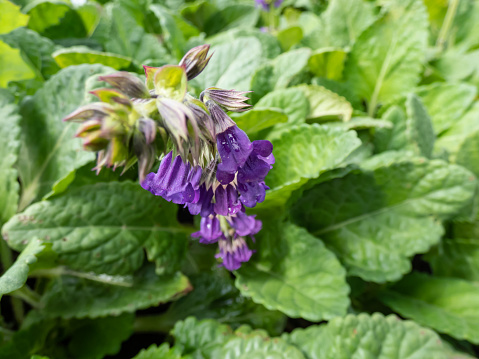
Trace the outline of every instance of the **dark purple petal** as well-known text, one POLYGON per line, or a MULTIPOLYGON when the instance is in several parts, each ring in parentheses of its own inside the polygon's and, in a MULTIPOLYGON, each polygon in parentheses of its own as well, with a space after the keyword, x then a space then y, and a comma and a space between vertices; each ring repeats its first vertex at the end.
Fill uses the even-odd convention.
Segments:
POLYGON ((263 182, 249 182, 245 183, 238 183, 238 189, 240 193, 239 199, 243 205, 250 208, 255 207, 257 203, 263 202, 265 198, 265 191, 270 188, 263 182))
POLYGON ((242 206, 238 199, 238 194, 236 188, 229 183, 226 188, 221 185, 216 188, 215 195, 215 202, 214 207, 215 213, 225 216, 235 214, 241 210, 242 206))
POLYGON ((264 182, 266 176, 274 163, 274 157, 272 153, 273 147, 270 141, 263 140, 259 141, 255 141, 252 143, 253 149, 245 164, 238 170, 238 183, 259 182, 264 182))
POLYGON ((262 222, 255 219, 256 215, 249 216, 242 212, 238 212, 236 215, 232 216, 229 222, 231 226, 235 229, 237 235, 242 236, 253 235, 257 233, 258 226, 257 222, 262 222))
POLYGON ((226 185, 233 181, 235 177, 235 173, 230 173, 219 170, 217 170, 216 174, 216 178, 222 185, 226 185))
POLYGON ((205 244, 211 244, 217 242, 218 240, 223 234, 220 227, 220 223, 217 217, 213 216, 206 217, 202 217, 200 227, 200 231, 195 232, 190 236, 197 238, 199 238, 199 242, 205 244))
POLYGON ((234 174, 239 168, 243 166, 252 151, 252 145, 247 135, 240 129, 236 126, 234 126, 221 133, 217 134, 216 141, 217 139, 217 146, 222 162, 218 166, 218 171, 234 174))
POLYGON ((233 239, 220 239, 218 243, 220 252, 215 256, 218 258, 222 258, 223 261, 222 264, 226 269, 231 271, 236 270, 240 268, 242 263, 249 261, 254 251, 250 250, 247 245, 244 239, 240 237, 233 239))
POLYGON ((196 215, 200 214, 203 218, 213 213, 214 208, 214 204, 212 203, 213 195, 213 191, 211 187, 207 189, 204 184, 200 186, 199 191, 200 192, 199 199, 196 203, 188 203, 187 206, 189 211, 192 215, 196 215))

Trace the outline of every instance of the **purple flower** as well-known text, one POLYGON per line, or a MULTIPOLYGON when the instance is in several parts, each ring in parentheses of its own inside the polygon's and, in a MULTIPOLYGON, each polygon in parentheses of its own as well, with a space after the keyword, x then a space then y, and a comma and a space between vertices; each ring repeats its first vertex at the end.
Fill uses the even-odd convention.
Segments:
POLYGON ((238 183, 238 189, 241 194, 239 198, 240 202, 245 206, 250 208, 255 207, 257 203, 261 203, 265 200, 266 190, 270 188, 263 182, 248 182, 246 183, 238 183))
POLYGON ((252 236, 260 231, 262 226, 262 222, 255 219, 256 215, 248 216, 243 212, 239 212, 235 215, 230 217, 229 225, 234 228, 237 235, 242 236, 248 236, 248 235, 252 236))
POLYGON ((272 154, 273 146, 270 141, 262 140, 252 142, 253 149, 250 154, 250 155, 243 165, 238 171, 238 181, 243 183, 252 182, 264 181, 265 178, 275 161, 274 157, 272 154))
POLYGON ((223 132, 218 134, 216 138, 217 142, 217 148, 222 162, 217 167, 217 178, 220 183, 225 184, 229 183, 228 180, 232 180, 237 170, 243 166, 248 158, 253 148, 253 146, 245 132, 240 129, 236 125, 229 128, 223 132))
POLYGON ((238 193, 236 188, 229 183, 226 187, 219 185, 215 192, 215 198, 214 211, 220 215, 225 216, 238 213, 241 210, 242 206, 238 199, 238 193))
POLYGON ((255 1, 258 6, 263 8, 263 10, 268 11, 269 9, 269 4, 265 1, 267 0, 255 0, 255 1))
POLYGON ((216 256, 216 258, 222 258, 223 261, 222 264, 226 269, 231 271, 236 270, 240 268, 242 263, 249 261, 254 251, 250 250, 247 245, 243 237, 238 237, 233 239, 230 238, 226 239, 220 239, 218 243, 220 252, 216 256))
POLYGON ((149 191, 154 195, 163 197, 166 201, 171 201, 178 204, 195 203, 199 201, 200 195, 199 185, 201 177, 202 171, 201 167, 197 166, 192 168, 190 164, 185 164, 179 155, 172 161, 172 152, 170 152, 161 162, 157 173, 149 173, 141 184, 144 189, 149 191))
POLYGON ((213 195, 213 191, 211 187, 207 189, 206 188, 205 184, 202 184, 199 189, 200 194, 199 199, 196 203, 187 203, 188 210, 192 215, 196 215, 201 214, 202 217, 206 217, 211 214, 213 214, 214 209, 214 205, 212 202, 213 195))
POLYGON ((217 217, 211 215, 207 217, 202 217, 200 225, 200 231, 192 233, 192 237, 199 238, 199 242, 205 244, 211 244, 217 242, 219 238, 223 236, 223 234, 220 227, 220 223, 217 217))

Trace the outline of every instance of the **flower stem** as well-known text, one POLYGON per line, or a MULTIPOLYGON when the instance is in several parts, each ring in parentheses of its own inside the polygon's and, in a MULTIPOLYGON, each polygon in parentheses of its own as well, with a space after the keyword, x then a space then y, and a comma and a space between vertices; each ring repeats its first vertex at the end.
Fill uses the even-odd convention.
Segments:
POLYGON ((34 308, 39 308, 41 307, 40 302, 40 295, 32 290, 27 286, 26 285, 21 288, 9 294, 14 297, 15 297, 24 301, 30 305, 34 308))
POLYGON ((441 28, 437 39, 436 46, 440 52, 444 50, 444 46, 447 40, 448 35, 458 8, 459 0, 450 0, 447 12, 443 23, 441 28))

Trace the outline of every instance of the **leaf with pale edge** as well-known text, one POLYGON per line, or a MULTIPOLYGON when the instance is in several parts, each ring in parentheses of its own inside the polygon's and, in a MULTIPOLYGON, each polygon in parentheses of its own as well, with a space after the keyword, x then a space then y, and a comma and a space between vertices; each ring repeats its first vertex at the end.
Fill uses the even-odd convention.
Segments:
POLYGON ((316 85, 301 85, 294 88, 300 89, 304 93, 310 104, 310 111, 307 117, 308 119, 312 119, 320 121, 323 120, 340 119, 344 121, 349 121, 351 118, 353 110, 351 104, 343 97, 329 90, 322 86, 316 85))

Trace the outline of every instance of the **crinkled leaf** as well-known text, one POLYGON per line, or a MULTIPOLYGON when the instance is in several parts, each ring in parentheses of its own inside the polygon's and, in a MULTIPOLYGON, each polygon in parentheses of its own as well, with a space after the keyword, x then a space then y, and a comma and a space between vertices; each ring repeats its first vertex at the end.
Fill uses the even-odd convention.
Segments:
POLYGON ((284 204, 294 190, 300 187, 310 179, 319 177, 321 173, 341 166, 346 157, 356 149, 361 144, 355 132, 323 127, 316 124, 312 125, 303 124, 283 133, 279 138, 272 141, 276 161, 273 169, 266 178, 266 184, 272 189, 267 192, 266 200, 259 208, 267 208, 284 204))
POLYGON ((255 257, 237 272, 236 285, 244 295, 249 296, 256 302, 261 303, 269 309, 282 311, 290 317, 300 317, 312 321, 318 321, 328 319, 345 314, 349 303, 348 293, 349 288, 345 280, 345 271, 333 253, 328 250, 321 241, 311 235, 305 229, 289 224, 282 227, 279 239, 269 227, 264 228, 258 239, 259 255, 263 252, 261 246, 274 244, 280 248, 273 251, 272 255, 267 257, 265 263, 255 257), (274 241, 262 238, 269 235, 275 237, 274 241))
POLYGON ((87 64, 101 64, 118 70, 126 68, 130 66, 132 60, 130 58, 119 55, 97 51, 95 51, 87 47, 79 46, 75 47, 71 47, 55 51, 52 55, 58 65, 62 68, 74 65, 87 64))
POLYGON ((2 41, 0 41, 0 87, 6 87, 10 81, 17 81, 29 79, 33 79, 35 75, 34 71, 30 67, 22 58, 19 50, 11 47, 2 41))
POLYGON ((149 347, 140 351, 133 359, 181 359, 181 351, 176 347, 170 348, 168 343, 164 343, 159 346, 153 344, 149 347))
POLYGON ((321 14, 319 26, 314 29, 309 35, 304 38, 303 43, 309 47, 316 49, 323 47, 340 47, 344 48, 352 45, 357 38, 363 31, 373 23, 375 19, 374 8, 373 4, 360 0, 334 0, 329 2, 327 10, 321 14))
POLYGON ((29 16, 24 14, 20 11, 20 7, 11 2, 7 0, 0 0, 0 34, 8 33, 13 30, 19 27, 28 25, 29 16))
POLYGON ((261 43, 254 37, 239 37, 241 38, 224 43, 212 47, 210 51, 214 54, 205 69, 195 80, 200 88, 204 89, 213 86, 226 89, 249 90, 251 78, 258 67, 261 63, 262 53, 261 43))
POLYGON ((296 87, 304 93, 310 104, 310 111, 307 118, 312 120, 323 121, 334 119, 341 119, 348 122, 351 118, 353 110, 351 104, 343 97, 321 86, 315 85, 301 85, 296 87))
POLYGON ((232 118, 240 128, 248 134, 257 132, 275 125, 277 124, 284 123, 288 121, 288 117, 286 113, 279 108, 264 108, 259 106, 255 106, 255 108, 249 111, 233 116, 232 118))
POLYGON ((254 336, 252 337, 238 337, 230 339, 223 347, 220 353, 220 358, 231 359, 258 359, 262 358, 293 359, 306 359, 299 349, 279 338, 262 338, 258 336, 254 336))
POLYGON ((255 108, 267 108, 269 107, 282 109, 288 116, 288 125, 284 125, 276 126, 279 128, 304 123, 309 111, 309 103, 302 91, 296 88, 289 88, 287 89, 281 89, 273 91, 261 98, 255 106, 255 108))
POLYGON ((36 255, 44 249, 44 246, 40 240, 34 237, 18 257, 11 267, 0 277, 0 297, 5 294, 12 292, 22 287, 25 283, 27 279, 31 264, 33 264, 37 259, 36 255))
POLYGON ((393 125, 390 121, 386 120, 372 118, 364 116, 366 117, 353 117, 350 121, 346 122, 335 122, 327 123, 326 126, 336 127, 340 127, 348 130, 353 129, 357 130, 375 128, 385 128, 389 129, 393 127, 393 125))
POLYGON ((54 279, 41 299, 42 312, 45 316, 66 318, 101 317, 108 315, 118 315, 122 313, 143 309, 173 300, 190 291, 191 287, 187 278, 179 272, 169 276, 157 276, 153 266, 146 266, 136 273, 132 280, 121 285, 117 285, 92 281, 81 278, 66 276, 54 279))
POLYGON ((308 62, 308 66, 310 71, 316 76, 330 79, 335 80, 339 80, 342 78, 342 74, 344 66, 344 62, 346 58, 346 53, 344 50, 336 48, 322 48, 315 51, 311 56, 308 62))
POLYGON ((465 167, 474 173, 479 178, 479 130, 474 131, 476 132, 472 132, 464 140, 461 145, 455 158, 455 163, 456 163, 465 167))
POLYGON ((311 326, 305 329, 295 329, 291 334, 286 336, 287 340, 301 349, 306 356, 311 359, 363 358, 374 359, 421 359, 425 358, 448 359, 444 351, 444 347, 438 335, 432 331, 421 327, 412 321, 403 321, 394 315, 386 317, 379 313, 369 314, 349 315, 343 318, 335 318, 327 324, 316 326, 311 326))
POLYGON ((422 67, 424 52, 426 46, 428 33, 427 28, 427 12, 421 0, 393 0, 386 3, 386 13, 369 28, 359 36, 352 49, 345 66, 345 76, 348 82, 358 95, 367 101, 370 115, 374 114, 377 105, 389 101, 395 97, 410 90, 417 84, 422 67))
POLYGON ((37 203, 27 208, 24 212, 13 217, 3 228, 3 234, 11 247, 21 251, 34 235, 48 243, 52 243, 52 249, 59 254, 59 262, 77 270, 111 274, 130 274, 141 266, 144 260, 143 245, 146 246, 148 258, 157 262, 159 272, 175 272, 184 254, 187 241, 185 230, 179 226, 176 220, 176 209, 174 205, 153 196, 136 183, 128 182, 106 182, 76 188, 61 196, 37 203))
POLYGON ((379 295, 380 300, 405 317, 413 319, 420 324, 427 326, 458 339, 465 339, 475 344, 479 343, 479 310, 477 306, 479 299, 479 287, 474 283, 459 279, 434 277, 426 274, 414 272, 379 295))
POLYGON ((112 69, 98 65, 80 65, 62 70, 51 78, 32 98, 26 98, 23 102, 20 109, 23 118, 21 122, 22 129, 21 146, 18 169, 22 185, 22 195, 20 205, 20 209, 24 208, 35 199, 49 192, 53 184, 73 170, 94 159, 93 153, 82 150, 80 139, 73 139, 77 124, 62 122, 63 118, 81 105, 90 101, 90 96, 86 92, 94 87, 97 76, 113 71, 112 69))
POLYGON ((434 244, 438 242, 443 233, 443 228, 438 219, 450 218, 470 201, 474 194, 476 185, 475 177, 468 171, 460 166, 450 165, 438 160, 428 161, 421 159, 405 159, 404 161, 378 168, 371 172, 352 173, 342 178, 320 184, 303 193, 303 197, 296 202, 292 208, 292 216, 295 222, 303 226, 325 241, 326 245, 335 252, 348 270, 349 275, 358 276, 365 280, 379 282, 396 280, 411 269, 410 257, 417 253, 424 253, 434 244))
POLYGON ((406 102, 406 110, 408 118, 406 125, 407 127, 407 134, 409 139, 409 143, 414 147, 418 155, 430 158, 434 147, 435 135, 431 120, 424 106, 419 98, 415 95, 408 95, 406 102))

